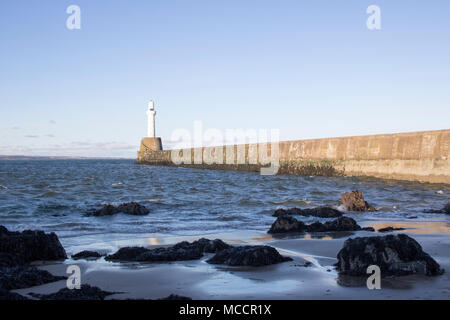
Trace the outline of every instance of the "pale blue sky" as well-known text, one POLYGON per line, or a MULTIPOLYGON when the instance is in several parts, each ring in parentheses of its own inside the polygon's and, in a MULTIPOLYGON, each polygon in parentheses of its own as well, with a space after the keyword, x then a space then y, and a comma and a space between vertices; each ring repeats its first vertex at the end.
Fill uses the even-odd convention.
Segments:
POLYGON ((146 133, 146 105, 149 98, 156 100, 157 132, 167 146, 173 130, 180 128, 192 129, 194 120, 202 120, 204 127, 224 130, 229 128, 280 129, 281 140, 425 130, 450 128, 450 1, 364 1, 211 0, 73 1, 39 1, 1 0, 0 8, 0 154, 110 156, 135 157, 140 140, 146 133), (366 8, 373 3, 381 8, 382 30, 372 32, 366 28, 366 8), (81 7, 81 30, 68 30, 66 9, 71 3, 81 7))

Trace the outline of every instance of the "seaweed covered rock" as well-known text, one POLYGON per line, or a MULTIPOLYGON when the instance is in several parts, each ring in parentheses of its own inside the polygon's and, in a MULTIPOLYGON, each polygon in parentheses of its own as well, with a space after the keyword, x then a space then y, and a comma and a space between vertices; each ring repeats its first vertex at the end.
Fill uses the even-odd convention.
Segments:
POLYGON ((365 201, 363 196, 361 192, 359 191, 353 191, 351 192, 342 194, 341 199, 341 201, 346 211, 356 211, 360 212, 369 211, 371 212, 376 211, 375 208, 370 205, 365 201))
POLYGON ((405 228, 398 227, 394 227, 390 226, 389 227, 381 228, 377 230, 377 232, 384 233, 390 232, 397 231, 405 230, 405 228))
POLYGON ((380 268, 382 276, 386 276, 393 275, 397 276, 413 274, 422 274, 432 276, 440 275, 444 272, 433 258, 422 250, 422 248, 418 242, 412 238, 404 234, 397 235, 389 235, 381 237, 359 237, 346 240, 343 247, 337 255, 338 261, 336 265, 337 269, 341 274, 355 276, 367 276, 367 267, 371 265, 376 265, 380 268))
POLYGON ((283 216, 279 216, 276 220, 271 226, 270 230, 267 232, 270 234, 282 233, 295 232, 303 232, 307 231, 307 229, 306 225, 302 222, 292 217, 281 215, 283 216))
POLYGON ((82 284, 80 289, 72 289, 64 288, 55 293, 49 294, 42 294, 30 293, 30 295, 41 300, 103 300, 110 295, 115 294, 115 292, 110 292, 104 291, 97 287, 94 287, 86 284, 82 284))
POLYGON ((332 221, 328 221, 324 223, 316 222, 312 224, 307 226, 307 230, 310 232, 323 232, 346 231, 356 231, 361 230, 361 228, 354 219, 347 217, 341 217, 332 221))
POLYGON ((210 253, 214 253, 227 248, 232 247, 218 239, 212 240, 202 238, 202 239, 190 243, 186 241, 178 243, 170 247, 163 247, 151 249, 140 247, 126 247, 119 249, 116 253, 106 256, 105 260, 116 261, 138 261, 140 262, 173 261, 194 260, 202 258, 204 252, 210 253))
POLYGON ((220 251, 207 261, 209 264, 223 264, 231 266, 255 266, 253 267, 275 264, 292 260, 291 258, 282 256, 274 247, 259 245, 257 246, 238 246, 223 250, 220 251))
POLYGON ((322 207, 302 209, 297 208, 283 209, 278 209, 274 212, 273 216, 278 217, 282 215, 292 215, 311 216, 323 218, 335 218, 339 217, 343 215, 343 213, 338 210, 335 209, 330 207, 322 206, 322 207))
POLYGON ((19 259, 21 259, 26 263, 39 260, 59 260, 67 258, 66 253, 55 233, 44 233, 43 231, 35 230, 26 230, 22 232, 15 232, 9 231, 4 227, 0 225, 0 253, 6 253, 14 255, 19 259))
POLYGON ((38 269, 36 267, 24 266, 15 266, 13 267, 6 267, 0 268, 0 288, 7 290, 27 288, 44 284, 57 281, 66 279, 65 277, 59 276, 55 276, 51 274, 47 271, 38 269))
POLYGON ((200 250, 201 252, 210 253, 215 253, 219 251, 225 249, 233 247, 231 246, 219 239, 211 240, 205 238, 201 238, 201 239, 195 241, 191 243, 185 241, 178 243, 173 246, 174 249, 187 249, 200 250))
POLYGON ((292 217, 288 216, 280 216, 272 225, 268 233, 271 234, 281 233, 300 232, 324 232, 347 231, 356 231, 360 230, 373 231, 373 228, 362 228, 358 225, 354 219, 347 217, 340 217, 331 221, 328 221, 324 223, 319 222, 315 222, 308 225, 292 217))
POLYGON ((80 252, 79 252, 71 256, 71 258, 75 260, 84 259, 97 259, 101 257, 102 256, 100 253, 93 251, 85 250, 80 252))
POLYGON ((139 215, 137 216, 147 215, 150 211, 144 206, 138 203, 134 202, 125 203, 118 206, 110 205, 111 204, 105 205, 100 209, 91 211, 86 215, 99 216, 110 216, 115 214, 122 213, 130 215, 139 215))

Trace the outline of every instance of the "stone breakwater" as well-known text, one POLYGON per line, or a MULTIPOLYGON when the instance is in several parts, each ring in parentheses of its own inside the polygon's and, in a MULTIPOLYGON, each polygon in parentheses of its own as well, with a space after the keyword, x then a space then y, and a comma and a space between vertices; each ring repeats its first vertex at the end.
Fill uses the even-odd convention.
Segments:
POLYGON ((334 176, 371 176, 381 178, 450 184, 450 130, 431 131, 332 138, 288 141, 278 142, 277 151, 272 154, 272 145, 263 143, 227 146, 195 148, 179 150, 153 150, 143 143, 138 153, 137 163, 142 164, 189 167, 198 168, 252 171, 258 171, 263 167, 272 166, 276 157, 278 167, 277 174, 284 174, 334 176), (265 154, 265 160, 261 161, 261 154, 265 154), (173 161, 175 156, 180 161, 173 161))

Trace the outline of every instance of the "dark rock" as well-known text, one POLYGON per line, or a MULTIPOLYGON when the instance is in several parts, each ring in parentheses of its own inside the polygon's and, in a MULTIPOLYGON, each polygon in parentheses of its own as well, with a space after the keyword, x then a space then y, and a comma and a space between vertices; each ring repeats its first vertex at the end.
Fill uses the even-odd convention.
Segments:
POLYGON ((86 284, 82 284, 80 289, 72 289, 64 288, 55 293, 44 295, 46 294, 42 294, 30 293, 29 295, 42 300, 103 300, 110 295, 115 294, 115 292, 110 292, 104 291, 97 287, 93 287, 86 284))
POLYGON ((340 217, 340 218, 330 221, 325 222, 324 225, 326 229, 326 231, 356 231, 361 229, 361 228, 356 222, 354 219, 347 217, 340 217))
POLYGON ((103 208, 94 211, 89 215, 98 216, 110 216, 115 214, 118 213, 117 208, 117 207, 107 204, 109 205, 104 205, 103 208))
POLYGON ((109 205, 104 205, 103 208, 89 212, 88 215, 97 216, 110 216, 118 213, 122 213, 132 215, 146 215, 150 212, 146 207, 135 202, 131 202, 129 203, 125 203, 118 206, 109 205))
POLYGON ((444 210, 446 214, 450 214, 450 201, 449 204, 448 202, 444 208, 444 210))
POLYGON ((436 261, 426 253, 422 249, 419 243, 412 238, 404 234, 397 235, 389 235, 381 237, 360 237, 346 240, 343 247, 339 252, 337 256, 338 262, 336 265, 338 270, 341 274, 356 276, 367 276, 366 270, 369 265, 376 265, 380 268, 382 276, 397 275, 405 275, 418 273, 433 276, 442 274, 444 272, 436 261))
POLYGON ((25 300, 30 300, 25 297, 19 294, 11 292, 7 290, 0 288, 0 301, 4 301, 6 300, 10 301, 25 300))
POLYGON ((233 266, 262 266, 274 264, 293 260, 290 258, 281 256, 275 248, 268 246, 258 245, 260 246, 240 246, 234 247, 220 251, 207 261, 207 263, 214 264, 223 264, 233 266))
POLYGON ((383 228, 377 230, 377 231, 382 233, 386 232, 390 232, 395 231, 405 230, 405 228, 395 228, 391 226, 383 228))
POLYGON ((365 227, 361 228, 361 231, 375 232, 375 229, 372 227, 365 227))
POLYGON ((424 210, 424 213, 441 214, 444 214, 445 212, 444 210, 438 209, 428 209, 424 210))
POLYGON ((359 191, 353 191, 351 192, 342 194, 341 199, 341 201, 347 211, 357 211, 361 212, 368 211, 372 211, 370 212, 376 211, 374 207, 370 206, 364 199, 363 194, 359 191))
POLYGON ((340 217, 332 221, 328 221, 324 223, 317 222, 307 225, 300 221, 292 217, 286 216, 280 216, 272 225, 268 233, 271 234, 279 233, 298 232, 322 232, 345 231, 354 231, 361 230, 361 228, 354 219, 347 217, 340 217))
POLYGON ((192 298, 183 296, 175 295, 176 294, 172 294, 167 297, 159 299, 160 300, 192 300, 192 298))
POLYGON ((273 224, 268 232, 270 234, 282 233, 291 232, 302 232, 306 231, 306 225, 302 222, 292 217, 281 215, 283 216, 279 216, 273 224))
POLYGON ((100 253, 92 251, 85 250, 71 256, 73 260, 84 259, 97 259, 101 257, 102 256, 100 253))
POLYGON ((0 288, 7 290, 27 288, 44 284, 61 280, 66 279, 66 277, 54 276, 47 271, 38 269, 36 267, 22 266, 15 266, 13 267, 6 267, 0 268, 0 288))
POLYGON ((201 251, 201 252, 210 253, 215 253, 219 251, 225 249, 233 247, 231 246, 219 239, 211 240, 205 238, 201 238, 201 239, 195 241, 191 243, 185 241, 178 243, 173 246, 174 249, 197 249, 201 251))
POLYGON ((132 202, 128 203, 122 204, 117 207, 117 211, 120 212, 131 215, 146 215, 150 212, 146 207, 135 202, 132 202))
POLYGON ((108 260, 112 261, 116 260, 121 261, 139 261, 139 257, 143 254, 150 250, 149 249, 142 247, 125 247, 121 248, 115 253, 111 255, 107 255, 104 260, 108 260))
POLYGON ((302 209, 297 208, 293 207, 295 208, 283 209, 282 208, 275 210, 275 211, 273 215, 274 216, 276 217, 284 215, 303 215, 304 213, 302 209))
POLYGON ((120 249, 114 254, 106 256, 106 260, 149 262, 158 261, 174 261, 193 260, 200 259, 203 255, 204 252, 210 253, 214 253, 227 248, 231 248, 231 246, 218 239, 212 240, 202 238, 202 239, 190 243, 186 241, 178 243, 171 247, 165 247, 150 249, 139 247, 125 247, 120 249))
POLYGON ((20 256, 16 254, 8 253, 4 252, 0 252, 0 268, 5 267, 10 267, 23 265, 25 264, 25 260, 20 256))
POLYGON ((273 215, 273 216, 278 217, 282 215, 294 215, 309 216, 313 216, 323 218, 334 218, 339 217, 343 215, 343 213, 336 209, 329 207, 324 206, 322 207, 302 209, 297 208, 283 209, 277 209, 273 215))
POLYGON ((333 208, 324 206, 325 207, 319 207, 315 208, 305 209, 303 211, 306 216, 313 216, 323 218, 335 218, 340 217, 344 214, 342 212, 333 208))
POLYGON ((55 233, 51 233, 47 234, 42 231, 38 231, 26 230, 22 232, 14 232, 8 231, 3 225, 0 229, 0 252, 16 255, 22 259, 25 263, 40 260, 58 260, 67 258, 66 253, 55 233))

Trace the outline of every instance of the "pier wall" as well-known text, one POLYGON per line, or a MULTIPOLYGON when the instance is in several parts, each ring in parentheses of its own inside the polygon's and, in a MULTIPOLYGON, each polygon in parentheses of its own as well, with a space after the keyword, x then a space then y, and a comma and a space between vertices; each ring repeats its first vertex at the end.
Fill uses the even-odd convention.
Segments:
MULTIPOLYGON (((434 131, 358 136, 304 140, 284 141, 278 143, 279 174, 320 175, 370 176, 389 179, 408 180, 450 184, 450 130, 439 130, 434 131)), ((266 167, 268 162, 252 156, 266 153, 269 158, 272 154, 271 144, 248 144, 231 146, 196 148, 181 150, 151 150, 142 145, 138 154, 137 163, 144 164, 177 166, 218 169, 257 171, 262 167, 266 167), (185 159, 184 163, 173 163, 174 156, 185 159), (224 161, 213 161, 220 159, 224 161)))

